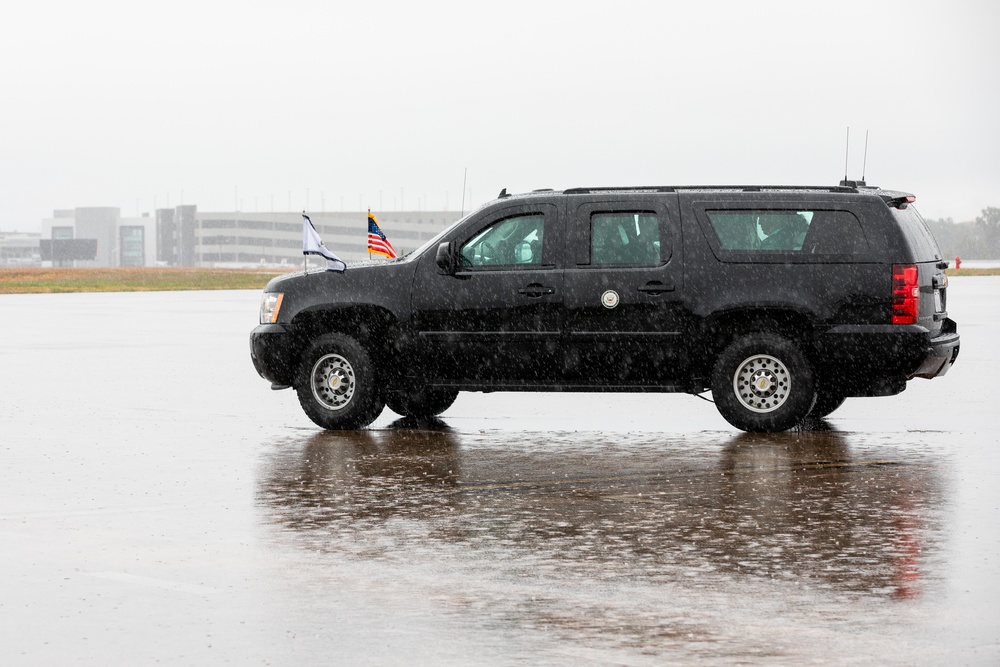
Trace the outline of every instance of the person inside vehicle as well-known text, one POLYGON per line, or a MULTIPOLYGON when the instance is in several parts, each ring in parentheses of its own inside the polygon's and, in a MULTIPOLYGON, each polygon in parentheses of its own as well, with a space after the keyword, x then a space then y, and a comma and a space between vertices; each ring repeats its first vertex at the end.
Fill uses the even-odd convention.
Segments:
POLYGON ((778 250, 795 251, 801 249, 810 224, 798 213, 762 214, 758 219, 758 223, 762 232, 765 236, 761 242, 760 249, 765 250, 778 250))

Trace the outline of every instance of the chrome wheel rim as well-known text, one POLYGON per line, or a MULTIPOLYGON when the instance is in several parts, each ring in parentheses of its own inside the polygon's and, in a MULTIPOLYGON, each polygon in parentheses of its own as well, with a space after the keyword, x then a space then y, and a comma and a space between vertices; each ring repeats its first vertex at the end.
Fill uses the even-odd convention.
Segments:
POLYGON ((353 367, 344 357, 336 354, 327 354, 322 357, 313 365, 310 381, 313 397, 323 407, 330 410, 339 410, 345 408, 350 402, 355 392, 357 384, 353 367))
POLYGON ((745 359, 738 367, 733 379, 733 385, 735 393, 742 406, 755 413, 767 413, 778 409, 788 400, 791 388, 791 376, 786 366, 778 359, 769 355, 758 354, 745 359))

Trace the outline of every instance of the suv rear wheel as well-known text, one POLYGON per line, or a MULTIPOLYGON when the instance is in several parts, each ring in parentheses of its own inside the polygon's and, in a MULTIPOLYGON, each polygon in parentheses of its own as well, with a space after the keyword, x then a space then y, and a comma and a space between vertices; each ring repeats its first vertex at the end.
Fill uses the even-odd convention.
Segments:
POLYGON ((385 405, 379 391, 370 357, 366 349, 351 337, 340 334, 329 334, 318 338, 308 347, 302 357, 296 391, 302 409, 313 422, 325 429, 336 430, 362 428, 371 423, 381 412, 385 405))
POLYGON ((752 333, 734 341, 718 357, 712 373, 712 393, 718 410, 729 423, 739 429, 752 432, 777 432, 792 428, 804 419, 812 407, 815 395, 814 373, 805 355, 788 339, 774 333, 752 333))

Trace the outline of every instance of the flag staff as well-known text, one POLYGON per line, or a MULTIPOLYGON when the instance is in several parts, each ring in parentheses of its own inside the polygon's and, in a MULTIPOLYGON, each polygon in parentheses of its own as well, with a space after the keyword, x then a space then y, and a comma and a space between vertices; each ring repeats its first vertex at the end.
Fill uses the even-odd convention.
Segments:
MULTIPOLYGON (((308 265, 307 267, 308 259, 308 255, 303 252, 303 274, 307 276, 308 270, 308 265)), ((303 210, 301 215, 306 216, 305 210, 303 210)))
MULTIPOLYGON (((371 247, 370 245, 366 243, 367 251, 368 249, 369 260, 371 260, 371 247)), ((368 209, 368 218, 370 219, 371 214, 370 210, 370 206, 368 209)), ((366 224, 368 222, 367 218, 366 220, 366 224)))

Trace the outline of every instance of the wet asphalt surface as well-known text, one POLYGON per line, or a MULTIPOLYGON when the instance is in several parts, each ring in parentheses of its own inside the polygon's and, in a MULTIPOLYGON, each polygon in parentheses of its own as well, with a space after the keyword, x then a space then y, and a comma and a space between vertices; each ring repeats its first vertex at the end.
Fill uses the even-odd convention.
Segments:
POLYGON ((684 395, 464 394, 437 422, 414 425, 386 411, 370 430, 323 433, 303 416, 292 391, 272 392, 249 364, 247 337, 256 320, 257 292, 42 295, 2 296, 0 444, 0 664, 543 664, 547 665, 822 664, 1000 664, 1000 413, 994 379, 1000 376, 1000 278, 952 278, 949 308, 964 340, 959 362, 945 378, 914 381, 899 397, 852 400, 813 430, 754 437, 732 430, 707 402, 684 395))

